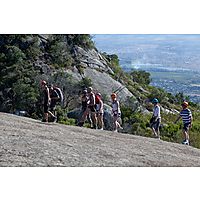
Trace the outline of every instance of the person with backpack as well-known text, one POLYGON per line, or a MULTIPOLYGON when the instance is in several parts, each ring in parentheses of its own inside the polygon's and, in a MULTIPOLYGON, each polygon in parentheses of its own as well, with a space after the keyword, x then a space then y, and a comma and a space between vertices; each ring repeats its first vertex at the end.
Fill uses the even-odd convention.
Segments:
POLYGON ((152 104, 154 105, 153 109, 153 113, 152 122, 150 126, 150 127, 152 130, 154 134, 152 137, 155 137, 156 139, 160 139, 160 131, 159 131, 161 120, 160 111, 160 107, 158 105, 158 101, 156 98, 152 100, 152 104))
POLYGON ((191 130, 192 126, 193 119, 191 111, 186 107, 188 107, 188 103, 187 102, 183 102, 181 105, 183 109, 180 114, 180 115, 176 121, 175 120, 175 125, 182 117, 184 127, 183 127, 182 131, 184 135, 185 139, 183 143, 181 144, 188 145, 189 145, 189 133, 188 135, 189 127, 191 130))
POLYGON ((55 110, 56 106, 56 103, 60 101, 60 97, 56 90, 54 89, 53 84, 49 84, 48 86, 50 94, 51 102, 50 106, 51 110, 51 111, 55 110))
POLYGON ((49 88, 47 87, 47 83, 44 81, 42 81, 40 86, 44 88, 43 93, 44 91, 44 100, 42 102, 44 106, 44 110, 45 118, 43 121, 44 122, 48 122, 48 114, 53 118, 53 122, 56 122, 57 118, 55 115, 54 115, 49 111, 48 110, 48 109, 50 105, 50 97, 49 88))
MULTIPOLYGON (((79 114, 79 121, 78 125, 80 126, 84 126, 83 118, 85 110, 87 109, 87 105, 89 101, 89 98, 87 96, 87 90, 83 90, 82 93, 82 99, 81 97, 82 101, 82 109, 79 114)), ((90 125, 91 128, 92 126, 92 121, 90 115, 90 113, 88 113, 86 117, 87 117, 88 121, 88 122, 90 125)))
POLYGON ((86 118, 89 113, 90 112, 91 112, 94 123, 94 129, 98 129, 97 124, 96 110, 95 106, 96 108, 96 104, 95 95, 96 94, 92 93, 93 88, 92 90, 92 87, 88 87, 87 90, 88 95, 89 99, 89 105, 88 103, 87 108, 84 113, 84 120, 83 122, 85 123, 86 118))
POLYGON ((112 112, 111 114, 113 115, 113 119, 114 127, 114 129, 115 127, 114 132, 118 132, 117 128, 119 128, 119 132, 121 132, 123 129, 117 121, 118 117, 120 117, 121 113, 119 105, 119 103, 116 99, 117 96, 114 92, 112 95, 111 93, 112 105, 113 107, 112 112))
POLYGON ((96 108, 97 118, 99 119, 101 126, 100 130, 103 130, 104 123, 103 122, 103 113, 104 115, 103 106, 103 102, 100 97, 101 97, 101 94, 99 93, 95 94, 98 96, 100 100, 96 103, 96 108))

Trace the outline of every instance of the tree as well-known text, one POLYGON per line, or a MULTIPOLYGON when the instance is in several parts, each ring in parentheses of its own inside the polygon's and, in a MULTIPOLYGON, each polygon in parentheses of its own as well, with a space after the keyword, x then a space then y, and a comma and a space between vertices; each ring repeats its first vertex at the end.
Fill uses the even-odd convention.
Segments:
POLYGON ((132 77, 133 81, 144 85, 149 85, 151 83, 152 79, 151 77, 150 79, 151 74, 150 73, 143 70, 135 71, 137 70, 132 69, 132 72, 130 73, 132 77))
POLYGON ((87 48, 85 49, 91 49, 95 48, 94 43, 92 40, 93 37, 89 34, 70 34, 66 35, 67 37, 67 43, 72 46, 76 46, 75 45, 82 47, 83 49, 87 48))
POLYGON ((165 101, 167 96, 167 92, 162 88, 161 87, 157 88, 152 87, 150 94, 148 96, 151 101, 155 98, 158 99, 159 102, 164 102, 165 101))
POLYGON ((180 92, 176 94, 175 96, 175 100, 178 104, 182 104, 180 103, 184 102, 184 97, 183 92, 180 92))

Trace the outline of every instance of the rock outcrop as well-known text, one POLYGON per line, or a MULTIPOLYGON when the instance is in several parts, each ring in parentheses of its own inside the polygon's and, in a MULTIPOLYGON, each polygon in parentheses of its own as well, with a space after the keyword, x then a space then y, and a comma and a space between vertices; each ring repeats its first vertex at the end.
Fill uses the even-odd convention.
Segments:
POLYGON ((62 167, 118 167, 179 167, 183 166, 185 167, 200 166, 200 150, 192 147, 160 140, 133 135, 96 130, 85 128, 52 123, 43 123, 37 120, 4 113, 0 113, 0 167, 62 167))

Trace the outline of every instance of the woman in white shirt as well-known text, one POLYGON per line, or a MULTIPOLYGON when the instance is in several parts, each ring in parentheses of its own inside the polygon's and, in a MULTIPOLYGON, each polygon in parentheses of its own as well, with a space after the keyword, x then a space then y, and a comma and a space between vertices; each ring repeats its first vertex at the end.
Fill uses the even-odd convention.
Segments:
POLYGON ((116 99, 117 96, 114 92, 111 96, 113 102, 112 103, 113 107, 112 112, 113 116, 113 120, 115 129, 114 132, 118 132, 117 130, 117 126, 119 128, 119 132, 121 132, 122 130, 123 129, 117 121, 118 117, 120 117, 121 113, 119 105, 119 103, 116 99))
POLYGON ((154 134, 152 137, 155 137, 156 139, 160 139, 160 131, 159 131, 161 120, 160 111, 160 107, 158 105, 158 101, 157 99, 153 99, 152 102, 153 106, 154 104, 153 111, 153 121, 150 126, 154 134), (155 125, 155 129, 154 127, 155 125))

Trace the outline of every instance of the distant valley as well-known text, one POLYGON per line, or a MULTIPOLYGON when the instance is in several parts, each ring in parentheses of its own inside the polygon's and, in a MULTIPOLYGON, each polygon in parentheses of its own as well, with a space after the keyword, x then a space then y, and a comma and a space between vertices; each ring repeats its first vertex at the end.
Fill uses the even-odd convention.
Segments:
POLYGON ((94 40, 97 47, 99 51, 104 52, 108 54, 116 54, 120 61, 120 65, 125 71, 130 72, 132 67, 137 70, 144 70, 150 72, 153 79, 151 85, 157 87, 161 87, 174 95, 179 92, 183 92, 184 95, 190 96, 191 101, 195 103, 200 101, 200 44, 200 35, 178 35, 174 34, 170 35, 157 35, 155 34, 151 35, 121 34, 99 34, 94 36, 94 40))

